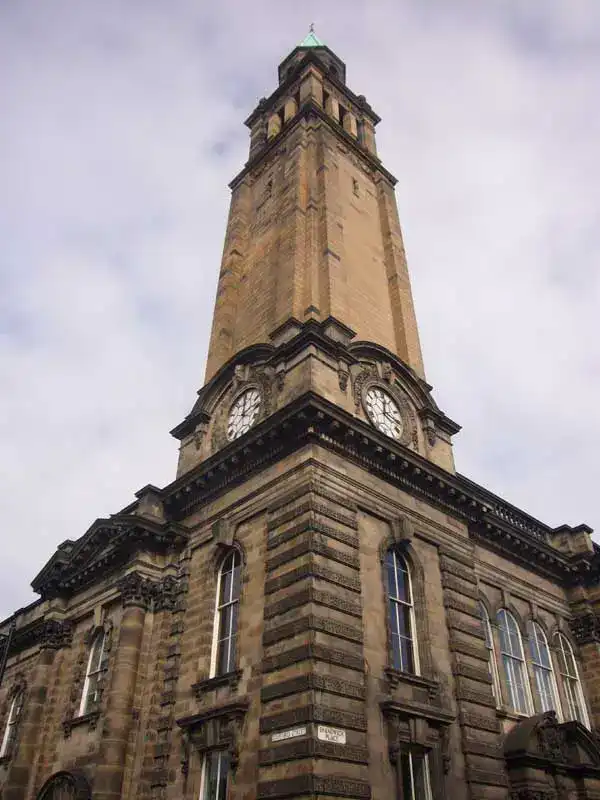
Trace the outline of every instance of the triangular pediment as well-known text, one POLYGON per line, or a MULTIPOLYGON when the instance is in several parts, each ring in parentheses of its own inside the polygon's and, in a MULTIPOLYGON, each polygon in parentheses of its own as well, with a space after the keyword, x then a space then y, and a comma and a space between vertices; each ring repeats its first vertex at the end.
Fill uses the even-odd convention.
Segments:
POLYGON ((32 582, 32 588, 44 597, 67 595, 84 585, 88 585, 129 560, 137 552, 144 550, 162 551, 166 549, 183 546, 188 536, 187 530, 176 523, 162 523, 134 514, 119 514, 106 519, 97 519, 80 539, 63 543, 32 582))

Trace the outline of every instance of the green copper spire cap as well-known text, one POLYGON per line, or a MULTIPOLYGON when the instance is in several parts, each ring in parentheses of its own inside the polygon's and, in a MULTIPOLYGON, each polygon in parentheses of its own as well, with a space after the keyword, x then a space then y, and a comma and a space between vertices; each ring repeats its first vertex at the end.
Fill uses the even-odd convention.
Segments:
POLYGON ((303 48, 310 47, 324 47, 325 45, 316 35, 314 31, 314 25, 311 24, 309 32, 302 42, 300 43, 299 47, 303 48))

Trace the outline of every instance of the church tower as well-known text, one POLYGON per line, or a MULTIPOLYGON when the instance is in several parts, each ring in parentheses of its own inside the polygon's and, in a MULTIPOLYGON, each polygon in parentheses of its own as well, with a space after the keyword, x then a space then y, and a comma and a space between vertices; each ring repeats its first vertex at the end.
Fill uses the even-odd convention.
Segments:
POLYGON ((587 526, 550 528, 455 471, 451 438, 460 428, 437 407, 425 376, 394 190, 395 179, 378 157, 375 131, 380 119, 365 98, 348 88, 345 63, 312 32, 279 66, 277 87, 245 120, 250 132, 249 160, 234 179, 204 383, 188 416, 172 432, 180 444, 176 479, 163 488, 147 484, 122 511, 95 522, 79 539, 64 541, 31 584, 41 598, 0 625, 0 790, 4 800, 317 800, 328 797, 382 800, 514 800, 600 797, 600 750, 593 730, 600 724, 600 553, 587 526))

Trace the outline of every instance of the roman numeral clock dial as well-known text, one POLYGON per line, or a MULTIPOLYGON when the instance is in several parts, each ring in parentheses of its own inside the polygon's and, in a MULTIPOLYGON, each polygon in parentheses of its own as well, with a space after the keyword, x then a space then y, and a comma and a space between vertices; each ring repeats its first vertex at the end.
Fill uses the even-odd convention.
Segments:
POLYGON ((249 389, 239 396, 232 406, 229 414, 227 432, 228 439, 231 441, 246 433, 256 422, 261 409, 261 395, 257 389, 249 389))
POLYGON ((398 440, 401 438, 404 427, 400 410, 396 402, 388 393, 381 389, 376 387, 371 387, 367 392, 365 396, 365 407, 368 415, 373 425, 383 433, 391 438, 398 440))

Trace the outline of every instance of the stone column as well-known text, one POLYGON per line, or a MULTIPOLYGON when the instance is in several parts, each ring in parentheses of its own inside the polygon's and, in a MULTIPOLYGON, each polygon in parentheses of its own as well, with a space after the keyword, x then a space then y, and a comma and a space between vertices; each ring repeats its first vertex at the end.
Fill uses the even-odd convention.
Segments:
POLYGON ((107 707, 93 792, 94 800, 120 800, 127 756, 128 742, 134 720, 132 712, 146 614, 156 584, 136 572, 124 576, 119 585, 124 607, 118 639, 112 679, 107 700, 107 707))
POLYGON ((2 796, 4 800, 23 800, 27 795, 28 784, 32 781, 39 741, 42 736, 44 708, 51 679, 57 650, 71 643, 71 624, 56 620, 46 620, 41 631, 40 651, 26 692, 22 715, 18 730, 16 750, 8 774, 2 796))

